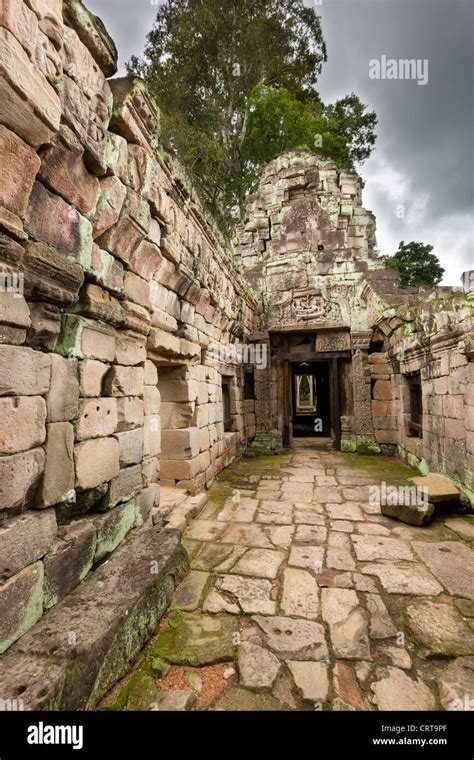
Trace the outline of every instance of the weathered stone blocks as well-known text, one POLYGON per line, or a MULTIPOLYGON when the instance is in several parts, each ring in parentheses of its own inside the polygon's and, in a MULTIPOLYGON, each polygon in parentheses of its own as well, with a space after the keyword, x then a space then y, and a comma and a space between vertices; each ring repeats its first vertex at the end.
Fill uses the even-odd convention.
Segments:
POLYGON ((112 398, 98 398, 91 400, 83 401, 80 406, 79 415, 75 426, 76 440, 82 440, 90 438, 105 437, 114 433, 117 427, 117 407, 116 400, 112 398))

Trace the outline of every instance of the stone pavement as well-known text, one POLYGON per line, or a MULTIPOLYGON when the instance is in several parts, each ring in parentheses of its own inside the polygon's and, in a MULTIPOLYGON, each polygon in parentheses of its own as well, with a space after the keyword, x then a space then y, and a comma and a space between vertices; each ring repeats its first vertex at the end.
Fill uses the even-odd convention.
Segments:
POLYGON ((121 690, 115 706, 123 709, 312 710, 431 710, 474 709, 474 520, 455 515, 437 517, 429 527, 412 527, 381 515, 379 506, 372 503, 369 487, 374 484, 403 485, 412 472, 394 459, 300 449, 284 456, 241 460, 229 468, 210 491, 208 504, 186 530, 183 540, 191 559, 191 572, 176 592, 168 616, 131 679, 121 690))

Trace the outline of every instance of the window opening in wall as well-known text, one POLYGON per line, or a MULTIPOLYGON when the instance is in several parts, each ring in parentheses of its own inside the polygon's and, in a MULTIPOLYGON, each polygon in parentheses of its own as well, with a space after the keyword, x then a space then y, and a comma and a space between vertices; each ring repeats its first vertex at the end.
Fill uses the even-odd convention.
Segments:
POLYGON ((255 379, 254 372, 246 372, 244 375, 244 400, 255 400, 255 379))
POLYGON ((410 411, 408 423, 408 429, 410 437, 415 437, 422 438, 422 420, 423 422, 422 403, 421 376, 419 372, 407 376, 407 381, 409 389, 410 401, 410 411))
POLYGON ((230 387, 231 377, 222 377, 222 398, 223 402, 224 424, 224 432, 232 432, 231 404, 230 387))

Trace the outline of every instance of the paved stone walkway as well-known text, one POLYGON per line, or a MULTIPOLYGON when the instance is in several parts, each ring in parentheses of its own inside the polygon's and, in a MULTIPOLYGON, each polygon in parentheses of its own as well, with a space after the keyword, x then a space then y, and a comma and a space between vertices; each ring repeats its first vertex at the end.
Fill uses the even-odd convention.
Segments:
POLYGON ((414 528, 381 515, 379 507, 371 503, 369 486, 376 484, 401 485, 413 473, 395 460, 304 449, 283 456, 241 460, 228 469, 210 492, 207 506, 185 531, 184 542, 190 556, 192 572, 175 593, 171 611, 146 652, 142 664, 122 692, 119 702, 121 709, 406 710, 474 709, 474 521, 458 516, 440 516, 428 527, 414 528))

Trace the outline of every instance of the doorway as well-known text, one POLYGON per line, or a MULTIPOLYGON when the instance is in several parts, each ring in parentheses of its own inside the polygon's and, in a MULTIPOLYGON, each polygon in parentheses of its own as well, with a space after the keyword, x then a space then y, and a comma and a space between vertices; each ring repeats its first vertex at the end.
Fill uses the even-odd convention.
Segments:
POLYGON ((331 436, 332 421, 331 404, 330 368, 328 360, 318 362, 304 362, 291 364, 291 388, 292 432, 294 438, 327 438, 331 436))

